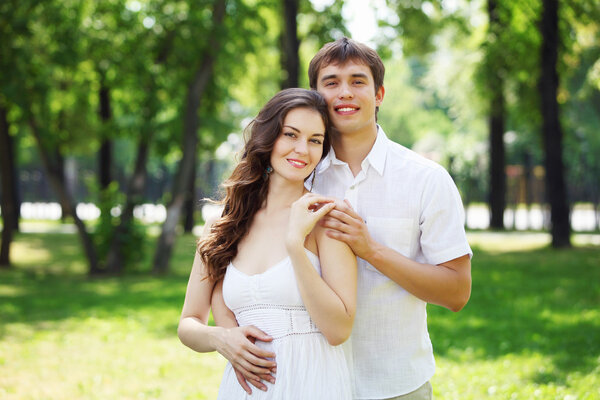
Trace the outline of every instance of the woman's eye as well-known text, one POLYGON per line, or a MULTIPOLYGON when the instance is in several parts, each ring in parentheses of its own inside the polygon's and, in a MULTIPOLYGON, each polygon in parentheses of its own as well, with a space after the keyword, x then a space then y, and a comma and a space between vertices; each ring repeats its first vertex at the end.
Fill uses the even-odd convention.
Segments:
POLYGON ((322 144, 322 141, 320 139, 311 139, 311 143, 312 142, 316 144, 320 144, 318 145, 322 144))
POLYGON ((294 133, 290 132, 286 132, 282 135, 287 136, 293 138, 296 136, 294 133))

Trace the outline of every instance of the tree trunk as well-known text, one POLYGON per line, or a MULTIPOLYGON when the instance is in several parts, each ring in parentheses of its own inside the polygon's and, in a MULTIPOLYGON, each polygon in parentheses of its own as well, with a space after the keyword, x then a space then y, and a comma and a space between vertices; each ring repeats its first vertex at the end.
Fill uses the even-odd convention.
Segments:
MULTIPOLYGON (((98 173, 99 185, 101 189, 107 188, 112 180, 111 172, 112 158, 112 141, 104 135, 98 155, 98 173)), ((110 89, 103 84, 102 83, 99 93, 99 115, 100 119, 105 126, 111 119, 110 94, 110 89)))
MULTIPOLYGON (((47 149, 44 145, 37 121, 30 114, 29 121, 29 125, 34 136, 42 162, 45 168, 49 181, 57 195, 62 208, 68 214, 72 216, 75 225, 82 244, 88 262, 90 274, 96 274, 100 271, 98 265, 98 260, 95 248, 91 237, 87 230, 85 225, 81 219, 77 216, 75 203, 65 184, 62 157, 56 160, 52 160, 47 149)), ((60 156, 60 152, 56 151, 56 155, 60 156)))
POLYGON ((0 268, 8 268, 10 265, 10 247, 13 237, 14 230, 18 229, 18 215, 17 211, 18 207, 17 197, 15 193, 16 183, 16 170, 14 160, 14 144, 12 138, 9 133, 9 127, 7 114, 8 112, 7 108, 0 106, 0 173, 2 193, 1 201, 0 205, 2 213, 2 220, 3 224, 1 240, 0 255, 0 268))
POLYGON ((162 274, 167 272, 176 234, 176 229, 186 196, 186 190, 195 165, 194 159, 197 155, 197 146, 198 142, 197 131, 199 124, 198 111, 200 107, 202 97, 208 84, 212 78, 215 58, 223 35, 217 34, 225 15, 226 7, 226 0, 216 0, 213 10, 213 30, 208 40, 207 50, 203 57, 200 65, 196 72, 192 81, 187 90, 182 149, 183 153, 182 158, 179 163, 173 186, 171 200, 167 208, 167 214, 156 248, 153 265, 154 272, 162 274))
POLYGON ((184 225, 183 225, 185 233, 191 233, 195 225, 195 213, 197 204, 196 187, 197 162, 197 158, 194 157, 194 164, 190 178, 187 190, 187 194, 186 199, 184 206, 185 212, 184 225))
POLYGON ((504 229, 504 213, 506 205, 506 185, 505 162, 505 150, 503 138, 504 130, 504 97, 501 89, 495 94, 491 102, 491 114, 489 119, 490 135, 490 192, 489 196, 490 218, 490 227, 493 229, 504 229))
POLYGON ((531 208, 533 201, 532 176, 533 172, 532 157, 529 151, 525 151, 523 156, 524 174, 524 180, 525 200, 527 212, 527 227, 528 229, 532 228, 532 223, 531 208))
MULTIPOLYGON (((56 149, 52 149, 52 156, 48 155, 54 159, 54 170, 55 178, 65 189, 70 197, 71 193, 66 183, 65 169, 64 156, 56 149)), ((59 202, 61 209, 61 222, 65 223, 66 219, 71 215, 71 209, 67 207, 65 203, 59 200, 59 202)), ((52 182, 49 176, 47 178, 57 195, 56 189, 52 186, 52 182)), ((45 168, 46 173, 49 174, 48 168, 45 168)))
MULTIPOLYGON (((490 177, 489 205, 490 211, 490 228, 504 230, 504 213, 506 205, 506 185, 505 162, 505 150, 503 137, 505 128, 505 103, 503 91, 503 86, 502 68, 488 72, 489 86, 491 90, 490 113, 489 122, 490 167, 489 171, 490 177)), ((490 32, 496 37, 496 47, 502 28, 501 22, 498 15, 497 4, 495 0, 488 0, 489 26, 490 32)))
POLYGON ((557 100, 557 94, 559 82, 557 66, 559 39, 558 30, 558 0, 543 0, 543 7, 541 25, 541 72, 538 85, 541 99, 542 133, 544 145, 545 158, 547 198, 549 199, 551 211, 551 224, 552 246, 557 248, 570 246, 570 233, 569 210, 567 199, 562 152, 562 130, 559 117, 559 106, 557 100))
POLYGON ((140 203, 146 183, 147 175, 147 164, 150 146, 151 133, 141 135, 134 170, 128 185, 126 200, 123 210, 121 214, 119 224, 115 229, 115 233, 107 255, 106 270, 110 273, 117 274, 123 271, 124 264, 123 249, 124 239, 130 235, 131 227, 134 218, 133 211, 136 205, 140 203))
POLYGON ((285 76, 281 83, 281 89, 299 86, 299 71, 300 67, 299 54, 299 41, 297 33, 298 0, 283 0, 283 13, 281 41, 281 63, 285 76))

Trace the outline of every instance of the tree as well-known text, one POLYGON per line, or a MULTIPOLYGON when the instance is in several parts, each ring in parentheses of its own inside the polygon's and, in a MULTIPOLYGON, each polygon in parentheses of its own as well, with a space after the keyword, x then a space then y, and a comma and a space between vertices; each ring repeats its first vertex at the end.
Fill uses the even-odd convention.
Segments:
POLYGON ((9 69, 3 69, 2 89, 7 103, 19 110, 17 123, 21 129, 28 127, 33 136, 48 178, 59 200, 60 205, 73 219, 91 270, 97 270, 98 259, 90 236, 83 221, 78 217, 74 200, 65 183, 63 168, 64 155, 66 151, 76 148, 78 139, 73 133, 88 125, 86 119, 89 115, 86 102, 82 101, 85 96, 85 85, 76 69, 78 57, 77 32, 80 22, 82 4, 74 2, 43 2, 24 1, 11 4, 3 3, 2 16, 6 18, 10 28, 4 39, 11 45, 7 50, 11 64, 9 69))
POLYGON ((281 62, 284 73, 284 77, 281 84, 282 89, 299 86, 299 72, 300 68, 299 51, 299 47, 300 43, 298 37, 297 19, 298 13, 298 0, 281 0, 283 5, 283 12, 281 38, 281 62))
POLYGON ((212 77, 215 59, 223 40, 221 29, 226 10, 226 0, 217 0, 213 3, 212 16, 212 28, 207 36, 206 45, 203 52, 199 54, 197 67, 187 88, 183 128, 182 150, 183 154, 178 166, 172 191, 172 196, 167 208, 167 215, 156 248, 153 265, 154 273, 166 273, 176 234, 175 230, 180 218, 182 208, 186 198, 185 194, 191 177, 194 173, 195 158, 197 153, 198 138, 197 133, 199 126, 198 113, 204 93, 212 77))
POLYGON ((489 200, 490 218, 490 227, 494 229, 504 229, 504 213, 506 202, 505 150, 504 145, 505 119, 504 78, 506 71, 503 60, 503 53, 497 48, 503 45, 500 36, 505 28, 500 18, 497 0, 488 0, 489 30, 489 42, 487 56, 492 59, 487 62, 487 74, 490 99, 489 118, 489 142, 490 164, 489 168, 490 180, 489 200))
POLYGON ((557 99, 559 83, 557 68, 559 41, 558 19, 559 13, 559 0, 543 0, 542 14, 540 24, 540 31, 542 40, 540 64, 541 74, 538 82, 540 94, 542 122, 542 134, 545 152, 545 159, 547 195, 551 209, 551 230, 553 247, 570 247, 570 231, 569 212, 564 174, 564 166, 562 153, 563 147, 562 140, 563 134, 559 116, 560 110, 557 99))
POLYGON ((16 169, 14 157, 15 151, 12 137, 9 132, 9 126, 7 114, 8 110, 5 106, 0 105, 0 172, 1 190, 2 196, 0 205, 2 213, 3 224, 0 251, 0 268, 2 268, 10 266, 10 248, 13 237, 13 232, 18 229, 18 215, 17 211, 18 203, 16 200, 16 169))
MULTIPOLYGON (((99 185, 101 189, 106 189, 112 180, 111 170, 113 149, 112 142, 109 138, 103 136, 98 155, 98 167, 99 173, 98 175, 99 185)), ((100 86, 98 94, 99 98, 99 108, 98 112, 100 120, 103 122, 104 126, 108 125, 112 117, 110 98, 110 89, 107 85, 105 76, 100 76, 100 86)))
MULTIPOLYGON (((127 180, 126 188, 121 188, 125 195, 120 214, 115 223, 109 214, 107 223, 110 227, 104 268, 111 273, 121 273, 139 254, 143 238, 135 225, 134 212, 135 207, 142 202, 148 175, 147 169, 153 143, 160 127, 157 117, 165 106, 158 98, 165 98, 168 88, 163 87, 171 83, 171 79, 165 79, 166 64, 173 49, 173 43, 179 20, 168 13, 163 13, 164 20, 155 21, 161 28, 156 31, 144 28, 142 22, 143 15, 133 14, 131 18, 119 21, 119 33, 124 34, 119 43, 123 49, 136 49, 137 57, 133 57, 127 65, 111 60, 111 64, 119 67, 119 72, 126 75, 128 79, 120 81, 122 91, 131 85, 131 90, 136 93, 136 97, 127 99, 139 122, 131 139, 135 144, 136 153, 132 170, 127 180), (169 83, 160 85, 165 81, 169 83)), ((115 19, 124 11, 120 10, 112 10, 108 17, 115 19)), ((99 61, 106 59, 112 53, 106 52, 99 61)), ((151 16, 154 10, 146 10, 151 16)), ((156 6, 160 9, 160 4, 156 6)))

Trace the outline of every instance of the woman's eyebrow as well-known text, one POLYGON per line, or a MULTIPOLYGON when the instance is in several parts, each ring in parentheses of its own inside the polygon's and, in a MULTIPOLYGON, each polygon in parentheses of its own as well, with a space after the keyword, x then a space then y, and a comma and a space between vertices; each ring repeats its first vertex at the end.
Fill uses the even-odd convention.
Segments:
POLYGON ((290 125, 283 125, 283 127, 291 128, 292 129, 297 132, 300 132, 300 130, 290 125))

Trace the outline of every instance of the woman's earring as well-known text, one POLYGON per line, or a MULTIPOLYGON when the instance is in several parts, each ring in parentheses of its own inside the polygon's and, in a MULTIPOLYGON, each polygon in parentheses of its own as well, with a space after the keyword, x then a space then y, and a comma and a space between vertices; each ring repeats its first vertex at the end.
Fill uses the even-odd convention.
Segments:
POLYGON ((266 180, 268 179, 269 175, 273 172, 273 168, 269 165, 265 170, 265 172, 263 174, 263 179, 266 180))

